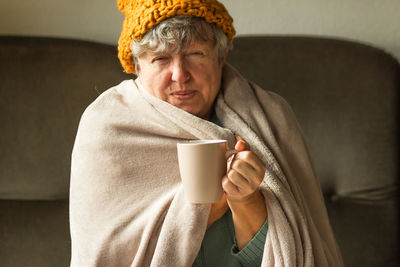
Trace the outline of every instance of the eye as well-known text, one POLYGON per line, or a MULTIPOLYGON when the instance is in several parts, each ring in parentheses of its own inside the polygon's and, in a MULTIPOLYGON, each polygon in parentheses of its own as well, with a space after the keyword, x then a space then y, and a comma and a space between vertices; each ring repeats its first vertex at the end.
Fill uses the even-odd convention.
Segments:
POLYGON ((154 63, 158 62, 162 62, 168 60, 168 57, 166 56, 157 56, 153 58, 151 62, 154 63))
POLYGON ((205 54, 201 51, 194 51, 189 54, 191 55, 201 55, 205 54))

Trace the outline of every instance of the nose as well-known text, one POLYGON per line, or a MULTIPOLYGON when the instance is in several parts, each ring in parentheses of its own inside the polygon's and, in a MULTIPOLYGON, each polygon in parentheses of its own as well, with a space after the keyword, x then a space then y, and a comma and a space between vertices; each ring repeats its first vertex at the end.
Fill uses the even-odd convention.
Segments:
POLYGON ((171 79, 175 82, 179 83, 183 83, 190 79, 190 75, 187 66, 183 58, 182 59, 181 57, 174 60, 172 66, 172 75, 171 79))

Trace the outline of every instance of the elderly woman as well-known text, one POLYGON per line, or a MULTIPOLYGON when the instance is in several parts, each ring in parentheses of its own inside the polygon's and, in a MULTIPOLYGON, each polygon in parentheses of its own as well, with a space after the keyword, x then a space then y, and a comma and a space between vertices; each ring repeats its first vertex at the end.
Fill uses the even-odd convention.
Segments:
POLYGON ((186 1, 182 0, 119 0, 118 7, 126 15, 119 44, 119 58, 126 72, 138 74, 136 79, 125 81, 102 94, 85 112, 81 120, 72 157, 70 212, 72 247, 71 266, 342 266, 342 260, 330 227, 319 186, 300 130, 290 108, 282 98, 273 93, 265 91, 245 79, 232 67, 225 62, 234 32, 231 18, 222 4, 215 0, 186 1), (225 194, 220 203, 206 204, 193 204, 186 200, 181 186, 176 151, 176 142, 197 139, 226 139, 231 147, 238 151, 227 174, 220 180, 225 194))

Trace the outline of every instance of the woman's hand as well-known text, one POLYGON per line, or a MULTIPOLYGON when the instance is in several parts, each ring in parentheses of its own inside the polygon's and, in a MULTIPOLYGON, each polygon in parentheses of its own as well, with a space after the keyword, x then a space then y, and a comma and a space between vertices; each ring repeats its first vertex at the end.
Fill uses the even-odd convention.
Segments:
POLYGON ((238 136, 236 138, 237 142, 235 145, 235 150, 239 151, 237 154, 233 155, 232 163, 230 165, 230 169, 227 170, 227 175, 223 179, 222 186, 227 195, 227 200, 237 202, 246 201, 252 198, 258 191, 259 186, 263 180, 266 169, 264 164, 252 151, 248 150, 247 144, 238 136))
POLYGON ((232 212, 232 216, 234 225, 237 245, 240 250, 250 241, 259 230, 264 223, 267 217, 267 210, 265 204, 265 200, 259 189, 259 187, 265 175, 266 168, 263 162, 252 152, 248 148, 247 144, 238 136, 235 148, 238 152, 233 158, 226 176, 222 179, 222 185, 225 192, 228 205, 232 212))

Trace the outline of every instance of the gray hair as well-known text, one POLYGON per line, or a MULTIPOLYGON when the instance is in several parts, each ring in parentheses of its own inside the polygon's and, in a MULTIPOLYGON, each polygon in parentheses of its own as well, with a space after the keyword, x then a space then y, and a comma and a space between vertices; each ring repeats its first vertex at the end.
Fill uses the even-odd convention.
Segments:
POLYGON ((223 30, 214 24, 207 23, 203 18, 192 16, 176 16, 165 20, 150 29, 143 37, 140 41, 132 40, 131 48, 136 69, 138 65, 138 60, 141 55, 147 51, 150 51, 156 53, 161 53, 171 51, 178 53, 189 46, 195 41, 212 42, 213 46, 217 46, 219 60, 221 59, 225 51, 233 46, 223 30))

